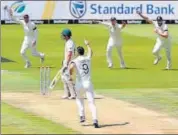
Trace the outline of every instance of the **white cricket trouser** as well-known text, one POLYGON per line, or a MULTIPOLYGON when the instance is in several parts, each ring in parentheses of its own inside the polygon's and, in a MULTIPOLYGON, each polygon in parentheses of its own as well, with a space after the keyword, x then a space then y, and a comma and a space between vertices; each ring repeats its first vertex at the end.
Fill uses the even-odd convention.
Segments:
POLYGON ((112 51, 113 47, 116 47, 118 54, 118 55, 120 59, 120 64, 121 66, 125 65, 125 64, 122 52, 122 48, 121 41, 113 41, 113 40, 111 37, 108 42, 106 56, 107 56, 107 60, 108 64, 112 64, 112 51))
POLYGON ((72 81, 69 81, 65 82, 67 81, 63 81, 64 89, 64 96, 68 97, 72 96, 70 97, 75 97, 75 90, 74 85, 72 81))
MULTIPOLYGON (((61 69, 63 70, 61 76, 62 81, 64 86, 64 96, 67 97, 71 97, 69 96, 74 97, 76 96, 76 95, 73 81, 70 81, 70 75, 69 70, 70 69, 64 67, 61 69), (64 69, 64 68, 65 68, 65 72, 64 69)), ((64 60, 62 63, 62 66, 66 66, 64 64, 64 60)))
POLYGON ((159 55, 161 49, 164 48, 165 50, 166 55, 167 59, 167 66, 170 66, 171 64, 171 41, 170 40, 166 40, 162 41, 159 39, 158 40, 157 38, 156 43, 154 47, 152 53, 157 57, 155 58, 159 58, 160 57, 160 53, 159 55))
POLYGON ((79 116, 85 116, 84 107, 84 101, 83 94, 86 93, 86 96, 88 100, 90 111, 91 111, 93 120, 97 120, 97 113, 95 104, 94 99, 93 85, 92 84, 90 81, 86 81, 84 82, 76 82, 75 91, 76 89, 77 98, 76 96, 76 101, 78 108, 79 112, 79 116))
POLYGON ((30 62, 29 58, 26 56, 26 53, 27 49, 31 49, 31 52, 33 56, 40 57, 40 58, 44 57, 44 54, 40 52, 39 53, 36 49, 36 45, 34 46, 32 46, 33 42, 34 41, 30 38, 25 37, 21 47, 20 53, 25 61, 26 62, 30 62))

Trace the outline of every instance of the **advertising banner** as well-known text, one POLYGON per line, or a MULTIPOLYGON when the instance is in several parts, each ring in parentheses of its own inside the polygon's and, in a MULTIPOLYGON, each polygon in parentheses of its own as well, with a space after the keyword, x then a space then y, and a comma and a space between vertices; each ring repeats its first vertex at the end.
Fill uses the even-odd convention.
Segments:
POLYGON ((25 14, 29 14, 30 18, 32 19, 36 19, 41 20, 44 15, 46 9, 45 8, 45 1, 34 1, 36 2, 32 1, 1 1, 1 20, 8 20, 10 19, 8 14, 6 10, 4 10, 4 7, 7 6, 12 9, 14 15, 17 16, 21 17, 22 16, 25 14))
POLYGON ((178 1, 95 1, 75 0, 71 0, 67 1, 2 1, 1 4, 1 20, 8 20, 10 19, 7 13, 4 9, 6 5, 13 10, 15 16, 21 16, 25 14, 29 14, 32 20, 52 20, 56 19, 65 20, 82 20, 80 19, 87 20, 92 20, 96 19, 100 20, 104 20, 108 19, 112 16, 116 17, 119 20, 141 20, 141 19, 136 13, 136 11, 139 11, 147 15, 149 18, 154 19, 159 15, 163 17, 166 20, 178 20, 178 1))
POLYGON ((57 2, 56 5, 55 11, 53 15, 53 18, 58 19, 56 18, 69 19, 98 19, 103 20, 108 19, 112 16, 116 17, 119 20, 136 20, 141 19, 136 13, 136 11, 139 11, 143 13, 148 15, 151 19, 155 19, 158 15, 160 15, 165 19, 169 20, 169 19, 173 20, 178 19, 178 1, 74 1, 73 0, 69 1, 57 2), (59 9, 63 9, 60 12, 59 9))

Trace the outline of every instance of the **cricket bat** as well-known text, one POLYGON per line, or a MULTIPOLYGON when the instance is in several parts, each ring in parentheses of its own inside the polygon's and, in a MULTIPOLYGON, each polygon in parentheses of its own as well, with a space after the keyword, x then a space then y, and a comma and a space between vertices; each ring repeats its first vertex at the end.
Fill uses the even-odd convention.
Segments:
POLYGON ((54 78, 51 82, 49 88, 52 89, 55 87, 61 76, 61 70, 59 70, 54 78))

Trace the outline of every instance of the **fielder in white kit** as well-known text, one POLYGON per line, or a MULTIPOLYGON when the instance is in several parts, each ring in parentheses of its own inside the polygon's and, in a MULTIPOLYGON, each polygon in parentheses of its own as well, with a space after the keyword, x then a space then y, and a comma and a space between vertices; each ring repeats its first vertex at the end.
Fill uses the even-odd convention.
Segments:
POLYGON ((122 44, 121 31, 126 25, 125 21, 124 23, 123 21, 122 24, 118 24, 116 19, 117 18, 113 17, 109 20, 112 22, 99 22, 99 24, 103 24, 104 25, 108 28, 110 36, 108 41, 106 53, 108 65, 109 68, 112 68, 113 67, 112 56, 112 51, 113 47, 116 47, 120 60, 120 67, 122 68, 126 68, 126 67, 123 56, 122 51, 122 44))
POLYGON ((154 31, 157 35, 156 43, 154 47, 152 52, 155 56, 156 57, 153 64, 156 65, 158 64, 162 57, 160 55, 160 53, 159 55, 161 49, 164 48, 166 53, 167 60, 167 64, 166 68, 167 70, 171 69, 171 63, 172 65, 171 60, 171 39, 168 31, 168 27, 163 20, 164 19, 160 16, 157 17, 156 21, 154 21, 143 15, 139 12, 136 13, 139 15, 149 23, 154 25, 155 28, 154 31))
POLYGON ((92 115, 93 120, 93 124, 95 128, 99 128, 97 117, 97 113, 96 108, 94 101, 94 98, 93 85, 91 81, 91 63, 92 51, 89 45, 89 42, 85 40, 85 43, 88 49, 88 55, 86 56, 84 56, 84 52, 85 52, 84 48, 80 46, 78 47, 77 48, 78 57, 73 60, 72 61, 70 65, 70 74, 72 77, 74 69, 76 72, 76 77, 75 90, 77 95, 76 97, 76 101, 79 111, 80 121, 81 123, 85 122, 84 102, 84 98, 82 97, 82 93, 83 95, 85 91, 86 92, 86 96, 88 100, 89 105, 92 115))
POLYGON ((32 55, 37 57, 41 58, 41 62, 45 61, 44 60, 44 53, 39 52, 36 50, 37 42, 37 34, 38 36, 37 25, 36 27, 35 23, 31 22, 29 18, 29 14, 28 16, 27 14, 23 16, 23 20, 20 20, 17 16, 16 18, 13 14, 13 11, 6 6, 4 9, 6 9, 8 12, 11 18, 15 21, 19 23, 23 26, 25 35, 24 37, 24 41, 23 41, 20 52, 22 56, 26 63, 25 66, 25 68, 27 68, 31 67, 31 63, 29 59, 26 55, 26 52, 30 47, 32 55))
POLYGON ((70 76, 69 72, 69 68, 68 68, 71 61, 72 60, 73 60, 75 53, 75 44, 72 39, 72 37, 71 39, 72 33, 70 29, 64 29, 61 34, 63 39, 65 40, 64 57, 63 63, 62 66, 63 66, 61 70, 62 74, 61 76, 64 86, 64 94, 62 98, 65 99, 75 99, 76 95, 75 94, 73 81, 70 81, 69 75, 70 76))

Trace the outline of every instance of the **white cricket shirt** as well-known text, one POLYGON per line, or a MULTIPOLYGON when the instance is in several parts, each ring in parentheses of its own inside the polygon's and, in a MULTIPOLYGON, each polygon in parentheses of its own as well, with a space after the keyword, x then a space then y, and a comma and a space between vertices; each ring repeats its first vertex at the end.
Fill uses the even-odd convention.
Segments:
POLYGON ((107 22, 99 22, 102 24, 106 26, 107 26, 108 30, 109 30, 109 34, 110 38, 114 41, 120 41, 121 39, 121 27, 123 27, 119 24, 116 24, 114 27, 111 23, 107 22))
POLYGON ((26 24, 24 20, 20 20, 20 19, 14 16, 12 16, 12 19, 17 22, 21 24, 23 26, 25 35, 25 38, 30 39, 37 40, 37 28, 34 22, 30 21, 27 23, 26 24))
POLYGON ((72 52, 72 56, 71 60, 74 58, 75 54, 75 44, 72 39, 70 39, 66 41, 65 46, 65 51, 64 49, 65 55, 64 53, 65 57, 64 55, 65 58, 65 62, 67 62, 68 53, 71 51, 72 52))
MULTIPOLYGON (((163 24, 160 26, 159 26, 157 21, 153 21, 153 24, 155 28, 162 32, 167 31, 168 31, 168 28, 167 23, 166 25, 164 21, 163 24)), ((161 36, 158 34, 157 33, 157 38, 162 41, 166 40, 170 40, 170 36, 168 32, 168 38, 165 38, 161 36)))
POLYGON ((79 56, 72 61, 73 63, 74 61, 76 68, 76 80, 80 82, 80 81, 84 82, 86 81, 90 81, 91 77, 91 58, 88 56, 79 56))

